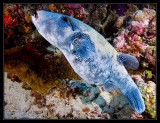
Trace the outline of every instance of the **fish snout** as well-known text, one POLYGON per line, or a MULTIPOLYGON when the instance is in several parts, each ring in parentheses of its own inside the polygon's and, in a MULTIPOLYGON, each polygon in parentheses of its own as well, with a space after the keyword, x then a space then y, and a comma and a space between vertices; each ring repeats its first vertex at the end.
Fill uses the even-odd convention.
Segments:
POLYGON ((38 20, 42 20, 40 21, 46 20, 46 19, 48 16, 46 12, 43 11, 45 10, 34 10, 31 15, 32 17, 32 21, 33 19, 38 20))
POLYGON ((34 18, 38 18, 38 12, 37 11, 39 10, 32 10, 30 15, 33 19, 34 16, 34 18))
POLYGON ((34 17, 37 18, 38 18, 38 14, 36 10, 34 13, 34 17))

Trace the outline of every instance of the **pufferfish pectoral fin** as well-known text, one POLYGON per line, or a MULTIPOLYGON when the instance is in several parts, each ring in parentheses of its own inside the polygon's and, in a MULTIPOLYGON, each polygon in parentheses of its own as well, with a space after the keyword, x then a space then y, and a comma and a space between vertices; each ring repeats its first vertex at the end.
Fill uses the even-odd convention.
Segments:
POLYGON ((139 65, 139 63, 136 57, 129 54, 120 53, 117 58, 119 62, 122 62, 124 66, 133 70, 134 70, 138 69, 139 65))
POLYGON ((104 90, 108 92, 111 92, 118 89, 119 88, 114 85, 110 83, 106 82, 107 83, 103 84, 104 90))

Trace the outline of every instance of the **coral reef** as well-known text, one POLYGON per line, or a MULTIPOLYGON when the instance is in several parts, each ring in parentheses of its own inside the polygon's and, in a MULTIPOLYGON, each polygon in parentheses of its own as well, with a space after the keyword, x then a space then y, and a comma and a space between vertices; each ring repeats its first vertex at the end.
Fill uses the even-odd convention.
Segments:
POLYGON ((152 118, 156 118, 156 93, 155 89, 156 91, 156 86, 154 82, 150 81, 149 80, 147 84, 142 91, 143 95, 142 93, 144 99, 146 103, 146 113, 152 118))
MULTIPOLYGON (((155 21, 156 15, 156 11, 152 9, 142 8, 144 9, 140 10, 135 9, 135 10, 132 14, 127 11, 128 15, 129 16, 122 17, 120 16, 117 20, 116 24, 115 24, 118 29, 119 27, 119 30, 116 35, 115 33, 115 37, 113 40, 113 44, 117 51, 119 52, 128 53, 137 57, 139 61, 141 64, 139 69, 142 73, 145 72, 146 68, 148 70, 150 70, 154 77, 156 73, 156 30, 156 19, 155 21)), ((144 79, 147 81, 146 76, 144 79)))
POLYGON ((5 48, 10 48, 16 45, 18 45, 16 44, 21 42, 17 42, 17 40, 20 36, 21 38, 22 39, 24 39, 25 34, 26 35, 32 31, 33 27, 33 25, 32 25, 30 16, 27 12, 22 4, 4 4, 4 36, 5 40, 4 44, 5 48), (23 35, 22 38, 21 35, 22 35, 23 35))
MULTIPOLYGON (((144 8, 140 11, 134 4, 127 12, 128 16, 122 17, 120 16, 117 20, 116 24, 115 24, 119 30, 115 36, 113 40, 113 44, 117 51, 131 54, 137 57, 141 65, 140 66, 138 70, 134 72, 130 71, 129 73, 133 75, 133 79, 134 79, 136 83, 140 85, 140 89, 142 93, 142 95, 145 101, 146 109, 145 114, 147 114, 142 117, 143 120, 145 117, 156 118, 156 94, 155 90, 156 82, 156 34, 156 11, 153 9, 144 8)), ((132 116, 135 117, 135 115, 132 116)))
POLYGON ((49 5, 48 9, 51 11, 60 13, 69 15, 83 21, 87 23, 88 22, 87 18, 89 13, 85 11, 84 6, 83 4, 49 4, 48 7, 49 5))
POLYGON ((36 118, 45 119, 91 119, 156 119, 156 4, 4 4, 4 63, 5 77, 4 83, 5 88, 4 95, 4 102, 5 118, 18 119, 32 119, 36 118), (140 115, 133 111, 125 97, 119 90, 114 91, 110 93, 104 91, 102 87, 86 84, 73 70, 62 53, 55 47, 50 45, 46 40, 42 38, 36 30, 31 21, 30 15, 36 12, 34 11, 41 9, 47 10, 58 13, 66 14, 76 18, 86 23, 91 26, 104 36, 115 48, 119 52, 128 53, 137 57, 140 64, 139 69, 135 71, 128 69, 129 74, 130 74, 139 88, 145 101, 146 109, 144 113, 140 115))
MULTIPOLYGON (((123 52, 127 52, 131 53, 137 57, 144 56, 143 54, 145 53, 147 47, 149 46, 146 41, 148 40, 148 36, 149 38, 152 34, 153 42, 154 45, 155 43, 156 32, 155 31, 151 31, 154 33, 150 34, 149 31, 150 33, 149 28, 151 28, 155 30, 155 24, 151 24, 153 20, 157 21, 153 18, 155 18, 155 13, 157 13, 153 10, 144 9, 142 12, 142 10, 138 10, 134 13, 133 14, 130 18, 128 24, 125 28, 121 29, 120 30, 117 35, 118 35, 113 41, 113 43, 117 51, 123 52), (122 45, 119 47, 120 43, 122 45), (133 52, 133 51, 137 51, 138 52, 133 52), (151 14, 148 13, 150 12, 151 14)), ((129 18, 127 17, 123 18, 121 18, 117 20, 117 25, 119 25, 119 22, 122 26, 122 19, 129 18)))
POLYGON ((68 62, 63 55, 59 56, 55 56, 51 59, 45 59, 42 53, 38 52, 36 52, 36 50, 35 46, 31 44, 28 44, 24 46, 19 46, 15 48, 13 48, 9 50, 5 50, 4 55, 4 60, 5 64, 4 67, 5 71, 16 74, 20 79, 21 80, 27 82, 31 87, 33 89, 39 92, 39 93, 46 94, 49 90, 51 88, 54 86, 58 86, 59 85, 61 80, 59 79, 68 79, 66 78, 73 79, 81 79, 73 70, 68 62), (57 69, 60 68, 62 69, 57 69))
POLYGON ((152 81, 147 81, 147 82, 146 84, 140 75, 132 75, 132 77, 135 81, 136 83, 139 87, 141 91, 142 95, 143 99, 144 97, 146 107, 146 111, 145 112, 148 116, 149 117, 154 118, 152 119, 156 118, 156 84, 152 81))
MULTIPOLYGON (((21 104, 20 106, 23 110, 19 111, 19 115, 17 115, 18 110, 14 112, 16 113, 9 114, 7 114, 13 117, 19 118, 23 118, 25 114, 25 117, 30 119, 29 113, 33 114, 33 118, 37 118, 37 114, 39 118, 57 119, 79 119, 77 118, 88 119, 148 119, 149 117, 154 118, 156 113, 155 110, 155 86, 154 82, 149 81, 147 85, 139 75, 134 75, 133 78, 140 89, 145 100, 146 108, 145 115, 136 114, 130 106, 126 98, 122 93, 117 90, 110 93, 105 91, 103 91, 103 88, 96 86, 92 86, 88 84, 84 83, 80 83, 80 82, 67 79, 68 80, 63 80, 62 84, 63 85, 58 88, 53 87, 55 88, 50 89, 49 93, 45 96, 42 95, 33 90, 27 90, 31 92, 29 93, 27 92, 28 97, 26 98, 31 99, 29 105, 28 103, 27 99, 23 105, 27 105, 24 108, 21 104), (22 113, 25 111, 26 113, 22 113)), ((11 90, 16 91, 16 95, 22 94, 19 91, 21 87, 17 87, 18 85, 14 82, 14 83, 10 81, 11 82, 5 82, 6 84, 4 85, 11 84, 8 88, 12 88, 6 93, 10 93, 11 90), (13 89, 15 85, 18 90, 14 89, 13 89)), ((6 102, 6 106, 5 107, 8 112, 9 108, 10 103, 8 102, 11 97, 8 95, 7 94, 5 98, 6 102)), ((6 77, 4 78, 8 81, 9 81, 6 77)), ((15 97, 19 98, 20 96, 15 97)), ((11 94, 15 94, 15 92, 13 93, 11 94)), ((15 96, 12 96, 13 99, 14 97, 15 96)))
POLYGON ((116 28, 114 26, 114 22, 118 17, 119 16, 115 13, 117 12, 111 11, 110 7, 111 9, 110 5, 106 4, 100 4, 94 5, 95 4, 91 5, 88 5, 91 7, 89 8, 91 12, 90 13, 89 20, 88 24, 103 35, 104 37, 108 38, 112 36, 115 31, 116 33, 116 28))

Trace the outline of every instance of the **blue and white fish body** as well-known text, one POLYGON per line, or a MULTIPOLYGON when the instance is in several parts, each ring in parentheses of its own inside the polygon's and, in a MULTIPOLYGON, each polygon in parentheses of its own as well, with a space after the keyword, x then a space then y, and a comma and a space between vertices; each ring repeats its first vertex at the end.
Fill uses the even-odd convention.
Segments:
POLYGON ((102 35, 88 25, 72 17, 62 14, 54 13, 42 10, 38 10, 36 14, 32 16, 32 20, 39 33, 49 42, 60 50, 61 50, 72 67, 77 74, 88 83, 103 86, 106 91, 112 91, 118 88, 127 98, 132 107, 137 113, 141 113, 145 111, 145 106, 144 101, 139 90, 137 86, 132 79, 125 68, 126 67, 133 69, 137 69, 139 65, 138 61, 135 57, 128 54, 118 53, 102 35))

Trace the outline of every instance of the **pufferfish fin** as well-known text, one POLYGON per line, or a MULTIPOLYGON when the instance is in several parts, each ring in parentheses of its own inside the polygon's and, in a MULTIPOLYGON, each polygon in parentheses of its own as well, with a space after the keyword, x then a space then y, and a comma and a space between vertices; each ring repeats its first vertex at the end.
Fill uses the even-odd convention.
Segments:
POLYGON ((143 99, 141 95, 141 93, 137 87, 135 88, 131 88, 127 90, 124 94, 127 98, 132 107, 136 112, 140 114, 144 112, 145 110, 145 104, 143 99))
POLYGON ((104 85, 103 83, 104 90, 108 92, 113 92, 113 91, 118 89, 119 88, 114 85, 110 83, 105 83, 104 85))
POLYGON ((117 57, 117 59, 121 64, 122 62, 124 66, 133 70, 134 70, 138 69, 139 65, 139 62, 136 57, 129 54, 119 53, 117 57))

